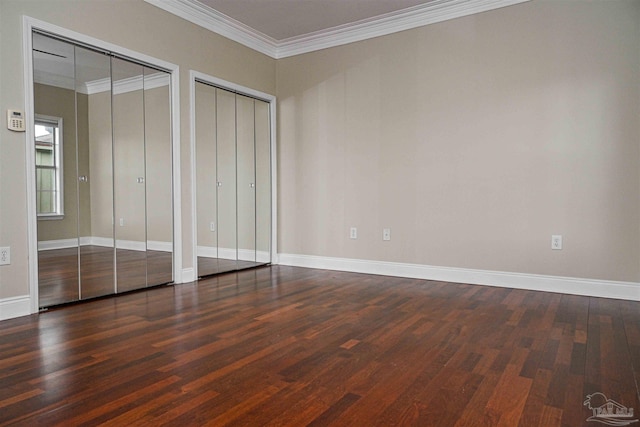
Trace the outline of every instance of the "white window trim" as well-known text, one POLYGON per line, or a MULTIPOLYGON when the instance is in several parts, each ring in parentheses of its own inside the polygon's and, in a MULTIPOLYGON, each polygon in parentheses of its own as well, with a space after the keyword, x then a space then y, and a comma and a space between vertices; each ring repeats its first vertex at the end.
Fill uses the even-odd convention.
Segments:
MULTIPOLYGON (((58 201, 57 201, 59 209, 56 213, 37 213, 38 220, 60 220, 64 219, 64 157, 63 153, 64 149, 63 126, 63 119, 60 117, 51 116, 39 114, 35 114, 34 119, 34 124, 49 124, 54 125, 58 128, 57 143, 57 159, 59 159, 57 166, 58 190, 58 201)), ((34 151, 35 149, 35 137, 34 140, 34 151)), ((34 162, 34 167, 37 169, 34 162)))

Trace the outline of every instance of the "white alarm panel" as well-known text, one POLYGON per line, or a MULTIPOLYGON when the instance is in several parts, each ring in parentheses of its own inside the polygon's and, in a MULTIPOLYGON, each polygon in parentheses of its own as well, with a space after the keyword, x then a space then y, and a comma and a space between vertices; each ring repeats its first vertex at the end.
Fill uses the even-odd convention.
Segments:
POLYGON ((12 131, 23 132, 25 131, 25 127, 24 112, 17 110, 7 110, 7 128, 12 131))

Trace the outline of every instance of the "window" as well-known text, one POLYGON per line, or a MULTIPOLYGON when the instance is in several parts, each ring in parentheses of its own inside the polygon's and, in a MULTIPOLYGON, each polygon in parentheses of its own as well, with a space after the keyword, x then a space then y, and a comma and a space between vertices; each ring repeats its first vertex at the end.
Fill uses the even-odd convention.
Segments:
POLYGON ((38 216, 42 219, 61 219, 64 214, 63 198, 62 139, 62 118, 37 116, 35 120, 35 147, 36 169, 36 203, 38 216))

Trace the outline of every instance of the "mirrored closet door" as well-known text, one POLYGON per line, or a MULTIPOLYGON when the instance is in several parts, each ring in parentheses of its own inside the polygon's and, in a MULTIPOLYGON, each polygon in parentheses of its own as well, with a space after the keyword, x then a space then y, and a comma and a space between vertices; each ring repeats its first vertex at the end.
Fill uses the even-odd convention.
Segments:
POLYGON ((44 307, 173 282, 173 217, 170 92, 170 74, 117 56, 113 54, 34 32, 33 36, 36 196, 38 234, 39 306, 44 307))
POLYGON ((208 84, 197 80, 195 84, 196 134, 196 211, 198 276, 203 276, 262 265, 271 262, 271 175, 270 164, 271 148, 269 103, 208 84))

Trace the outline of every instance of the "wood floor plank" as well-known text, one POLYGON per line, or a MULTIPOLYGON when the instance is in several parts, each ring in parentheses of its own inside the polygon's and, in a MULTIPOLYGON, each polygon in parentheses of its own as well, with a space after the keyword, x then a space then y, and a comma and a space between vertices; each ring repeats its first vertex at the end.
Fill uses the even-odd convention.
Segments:
MULTIPOLYGON (((207 278, 195 283, 163 287, 57 308, 35 315, 0 322, 0 425, 103 425, 198 426, 202 425, 339 426, 584 426, 591 412, 583 403, 587 394, 599 391, 626 406, 640 412, 640 303, 512 289, 279 266, 273 266, 207 278)), ((53 262, 48 267, 55 276, 53 262)))

